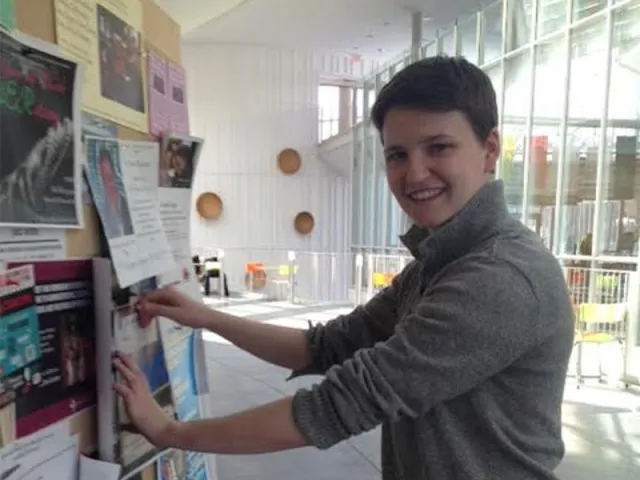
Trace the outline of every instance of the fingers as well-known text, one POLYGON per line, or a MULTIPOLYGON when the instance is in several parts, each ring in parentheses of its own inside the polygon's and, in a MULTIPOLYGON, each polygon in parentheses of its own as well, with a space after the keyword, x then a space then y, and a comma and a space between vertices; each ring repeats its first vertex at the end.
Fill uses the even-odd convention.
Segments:
POLYGON ((141 370, 137 364, 130 355, 125 354, 121 352, 116 353, 118 359, 120 359, 126 368, 127 368, 131 371, 136 374, 141 374, 141 370))
POLYGON ((133 397, 134 393, 132 389, 125 385, 124 384, 116 383, 112 387, 115 392, 121 396, 126 399, 129 399, 133 397))
POLYGON ((146 294, 142 298, 146 301, 152 303, 165 305, 170 306, 177 306, 179 302, 179 298, 180 294, 172 285, 167 287, 163 288, 152 291, 146 294))
MULTIPOLYGON (((139 368, 131 358, 130 356, 119 353, 117 353, 113 360, 113 365, 117 372, 121 375, 125 382, 119 384, 132 391, 139 389, 141 385, 141 381, 145 380, 143 375, 139 368)), ((117 392, 123 395, 125 392, 117 392)))

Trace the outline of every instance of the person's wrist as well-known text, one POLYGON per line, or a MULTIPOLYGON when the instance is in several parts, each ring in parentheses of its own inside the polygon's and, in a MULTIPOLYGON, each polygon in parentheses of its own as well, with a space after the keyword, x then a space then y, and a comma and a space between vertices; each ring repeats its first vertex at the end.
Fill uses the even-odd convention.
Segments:
POLYGON ((153 441, 154 445, 162 449, 175 448, 180 448, 180 436, 182 432, 182 423, 175 419, 167 419, 167 422, 163 428, 161 428, 158 434, 158 438, 153 441))

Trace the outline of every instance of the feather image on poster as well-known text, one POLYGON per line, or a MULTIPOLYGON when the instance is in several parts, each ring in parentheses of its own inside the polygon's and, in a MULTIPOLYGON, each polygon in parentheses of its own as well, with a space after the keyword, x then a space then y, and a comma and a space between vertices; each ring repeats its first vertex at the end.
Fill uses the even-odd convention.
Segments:
POLYGON ((79 88, 82 78, 79 65, 56 56, 56 47, 41 41, 33 41, 22 35, 10 35, 0 30, 0 160, 0 226, 29 226, 69 228, 82 226, 81 152, 79 114, 79 88))

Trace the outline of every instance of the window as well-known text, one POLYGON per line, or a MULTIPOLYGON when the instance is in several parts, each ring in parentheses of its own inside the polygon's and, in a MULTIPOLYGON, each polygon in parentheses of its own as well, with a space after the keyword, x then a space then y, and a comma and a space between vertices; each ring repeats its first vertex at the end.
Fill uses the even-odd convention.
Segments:
POLYGON ((319 108, 319 141, 321 142, 339 133, 340 117, 340 87, 331 85, 321 85, 319 88, 318 100, 319 108))
MULTIPOLYGON (((363 103, 364 93, 364 89, 358 87, 357 96, 357 100, 356 104, 357 112, 357 116, 356 121, 359 122, 363 121, 363 113, 364 107, 363 103)), ((369 113, 375 101, 376 93, 372 90, 368 90, 368 105, 369 113)))

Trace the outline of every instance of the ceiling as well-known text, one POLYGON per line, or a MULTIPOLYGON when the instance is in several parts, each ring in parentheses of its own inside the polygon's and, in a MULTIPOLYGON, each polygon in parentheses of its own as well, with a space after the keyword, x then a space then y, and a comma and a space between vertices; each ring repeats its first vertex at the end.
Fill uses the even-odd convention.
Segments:
POLYGON ((325 0, 318 1, 301 0, 154 0, 182 25, 184 43, 224 43, 261 45, 304 48, 330 52, 335 51, 361 55, 366 58, 386 59, 409 48, 411 40, 411 11, 422 11, 425 16, 425 36, 432 37, 436 27, 451 24, 456 16, 477 11, 480 2, 473 0, 325 0))

